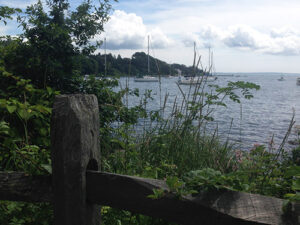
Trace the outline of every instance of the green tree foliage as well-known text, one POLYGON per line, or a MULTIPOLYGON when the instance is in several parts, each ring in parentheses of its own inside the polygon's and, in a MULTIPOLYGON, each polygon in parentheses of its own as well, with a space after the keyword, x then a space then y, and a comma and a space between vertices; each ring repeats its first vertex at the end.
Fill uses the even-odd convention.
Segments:
MULTIPOLYGON (((144 75, 148 74, 148 69, 147 58, 148 56, 143 52, 135 52, 131 58, 122 58, 120 55, 116 56, 109 54, 106 55, 107 67, 107 74, 110 76, 119 76, 130 75, 135 76, 140 75, 144 75)), ((177 75, 178 71, 176 70, 181 70, 184 75, 190 75, 195 73, 193 67, 188 67, 184 65, 174 64, 169 64, 165 62, 151 56, 149 58, 150 72, 149 74, 156 75, 177 75)), ((90 55, 85 58, 81 58, 82 61, 80 70, 82 74, 86 74, 105 75, 105 55, 98 54, 96 55, 90 55)), ((198 69, 197 73, 202 73, 202 70, 198 69)))
MULTIPOLYGON (((45 89, 36 89, 29 81, 13 75, 3 70, 3 67, 0 67, 0 82, 1 86, 0 99, 0 171, 20 171, 32 174, 43 174, 49 172, 50 164, 50 153, 49 149, 50 143, 50 116, 53 97, 57 93, 49 87, 45 89)), ((51 224, 52 216, 50 204, 41 204, 19 203, 1 201, 0 206, 0 224, 51 224)))
POLYGON ((108 0, 100 1, 99 5, 94 5, 92 1, 88 0, 79 5, 73 12, 67 0, 50 0, 46 3, 50 11, 46 11, 41 1, 27 8, 24 16, 19 16, 18 21, 20 22, 24 32, 19 39, 9 43, 11 45, 11 51, 7 53, 4 59, 5 65, 7 70, 15 74, 22 74, 23 78, 30 79, 39 88, 43 88, 50 86, 65 93, 69 93, 78 91, 80 85, 80 81, 78 69, 79 69, 76 58, 81 57, 81 54, 89 54, 93 52, 100 43, 91 44, 90 40, 96 35, 103 31, 103 24, 109 19, 108 15, 111 9, 111 5, 108 0))
MULTIPOLYGON (((3 66, 0 59, 0 144, 0 171, 22 171, 31 174, 42 174, 50 172, 50 153, 49 149, 50 145, 50 117, 53 98, 57 93, 49 87, 45 89, 37 89, 31 84, 30 80, 26 80, 7 72, 3 66)), ((51 224, 52 216, 50 204, 40 204, 18 203, 1 201, 0 206, 0 224, 51 224)))
MULTIPOLYGON (((0 38, 0 171, 24 171, 30 174, 42 174, 51 172, 50 151, 50 121, 52 102, 59 89, 62 93, 88 92, 88 88, 83 90, 82 78, 80 78, 78 62, 84 55, 92 52, 95 48, 88 41, 103 30, 103 24, 107 19, 111 7, 108 0, 103 1, 97 6, 88 0, 83 2, 76 10, 71 11, 68 2, 64 0, 51 0, 47 2, 49 11, 44 10, 44 6, 41 1, 27 8, 24 16, 19 16, 18 20, 21 24, 24 32, 21 36, 14 38, 8 36, 0 38), (69 13, 65 15, 67 9, 69 13)), ((52 224, 52 218, 51 205, 7 202, 1 201, 0 206, 0 224, 52 224)), ((19 10, 0 6, 0 20, 6 24, 6 19, 11 19, 13 14, 19 10)))
POLYGON ((20 13, 21 11, 20 9, 16 8, 12 8, 5 6, 0 6, 0 22, 2 21, 6 26, 7 22, 6 19, 8 19, 13 20, 12 15, 16 13, 20 13))

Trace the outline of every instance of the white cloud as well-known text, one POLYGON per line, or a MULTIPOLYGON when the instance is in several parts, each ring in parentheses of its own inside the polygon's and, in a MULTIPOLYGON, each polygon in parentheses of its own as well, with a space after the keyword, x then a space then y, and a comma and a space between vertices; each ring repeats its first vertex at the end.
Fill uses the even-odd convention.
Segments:
POLYGON ((237 26, 231 27, 226 31, 224 31, 224 33, 228 33, 224 35, 223 40, 224 44, 230 47, 245 48, 254 49, 258 49, 262 48, 267 44, 269 37, 255 30, 248 26, 243 25, 239 25, 237 26))
POLYGON ((105 36, 107 40, 107 48, 112 50, 117 49, 141 49, 147 47, 147 35, 151 35, 151 44, 153 48, 166 48, 172 44, 172 40, 167 37, 158 27, 154 27, 150 32, 143 22, 142 18, 133 13, 127 13, 120 10, 116 10, 113 14, 108 22, 105 26, 105 33, 97 37, 97 39, 101 39, 105 36))
POLYGON ((217 27, 212 25, 204 25, 201 29, 200 34, 202 38, 210 40, 224 36, 223 35, 223 31, 217 27))
POLYGON ((214 26, 208 25, 210 26, 204 26, 199 34, 199 38, 201 38, 204 42, 209 43, 220 42, 224 45, 230 48, 233 48, 250 51, 249 50, 267 54, 284 55, 300 55, 300 31, 294 28, 290 27, 285 27, 277 29, 273 29, 269 32, 262 32, 252 28, 252 27, 245 25, 241 25, 231 26, 225 29, 220 29, 214 26))
POLYGON ((147 31, 142 19, 142 18, 132 13, 128 14, 117 9, 111 17, 109 21, 105 26, 105 35, 107 39, 107 49, 117 49, 119 48, 124 49, 138 49, 143 47, 147 31))
POLYGON ((161 49, 166 48, 172 45, 173 43, 173 41, 166 36, 161 30, 161 29, 156 27, 152 30, 151 30, 149 34, 150 34, 151 40, 151 47, 161 49))
POLYGON ((184 33, 186 34, 182 35, 182 39, 185 47, 189 47, 193 46, 194 43, 198 43, 196 44, 200 45, 201 41, 199 37, 200 36, 194 33, 188 32, 189 33, 184 33))
POLYGON ((195 33, 191 32, 187 32, 182 35, 181 36, 182 41, 184 46, 187 47, 191 47, 196 43, 197 48, 206 48, 213 47, 214 43, 213 45, 215 39, 219 38, 220 35, 214 32, 216 31, 210 26, 205 26, 204 28, 200 30, 200 32, 195 33))
MULTIPOLYGON (((3 26, 1 23, 0 30, 0 36, 3 36, 7 34, 7 30, 8 30, 6 26, 3 26)), ((2 21, 1 22, 2 24, 2 21)))
POLYGON ((286 37, 291 36, 299 36, 300 34, 298 30, 293 27, 289 26, 285 27, 277 28, 275 28, 271 30, 271 37, 276 38, 286 37))

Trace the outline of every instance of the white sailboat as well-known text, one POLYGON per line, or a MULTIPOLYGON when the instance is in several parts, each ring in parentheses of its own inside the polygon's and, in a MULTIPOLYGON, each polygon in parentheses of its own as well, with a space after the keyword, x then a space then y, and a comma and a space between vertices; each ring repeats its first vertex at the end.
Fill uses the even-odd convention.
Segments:
POLYGON ((109 77, 107 77, 107 60, 106 45, 106 36, 104 39, 104 65, 105 69, 104 73, 104 77, 98 77, 95 79, 100 80, 105 80, 103 79, 110 81, 114 80, 113 79, 109 77))
MULTIPOLYGON (((159 81, 158 77, 156 77, 148 75, 143 75, 145 76, 135 77, 134 80, 136 82, 157 82, 159 81)), ((148 74, 150 73, 150 69, 149 56, 149 34, 148 36, 148 74)))
MULTIPOLYGON (((209 82, 214 81, 218 78, 215 76, 213 76, 211 72, 213 68, 213 60, 212 55, 210 52, 210 47, 209 49, 209 73, 198 76, 195 75, 191 76, 183 76, 185 77, 179 76, 177 83, 180 85, 195 85, 200 84, 203 82, 209 82)), ((194 60, 193 67, 197 69, 198 65, 197 66, 195 65, 196 53, 196 43, 194 43, 194 60)), ((199 64, 200 59, 200 57, 198 62, 199 64)))
POLYGON ((210 46, 209 49, 209 68, 208 75, 206 75, 206 81, 213 81, 217 80, 217 76, 214 75, 215 71, 215 68, 213 60, 213 52, 210 51, 210 46))
POLYGON ((204 75, 200 75, 202 76, 196 76, 192 77, 184 76, 185 77, 179 76, 178 84, 183 85, 191 85, 200 84, 204 82, 211 82, 216 80, 218 78, 214 76, 204 75))
POLYGON ((204 80, 203 81, 204 76, 186 77, 188 76, 179 76, 178 84, 183 85, 192 85, 201 84, 204 80))

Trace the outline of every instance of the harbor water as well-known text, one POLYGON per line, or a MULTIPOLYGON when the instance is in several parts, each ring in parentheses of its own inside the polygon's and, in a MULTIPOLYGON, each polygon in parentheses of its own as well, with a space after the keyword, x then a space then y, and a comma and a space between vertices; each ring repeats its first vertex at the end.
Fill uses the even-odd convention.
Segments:
MULTIPOLYGON (((289 137, 290 142, 297 138, 296 129, 300 124, 300 87, 296 82, 298 75, 294 74, 284 75, 284 79, 280 80, 281 75, 275 74, 262 74, 236 74, 229 76, 224 76, 220 75, 217 80, 211 83, 221 86, 225 86, 229 82, 241 81, 250 82, 260 85, 260 90, 256 91, 252 90, 254 97, 249 100, 242 98, 240 104, 228 99, 225 100, 227 107, 217 106, 212 115, 215 120, 208 125, 212 132, 217 128, 220 137, 227 138, 233 142, 238 143, 237 146, 243 149, 248 149, 252 148, 254 144, 262 144, 269 145, 271 141, 274 148, 278 147, 281 143, 287 131, 294 113, 295 113, 294 121, 296 121, 289 137)), ((129 88, 132 89, 138 88, 141 94, 148 90, 152 90, 151 93, 153 100, 149 100, 147 107, 148 110, 157 110, 162 106, 165 96, 169 95, 166 104, 165 115, 168 116, 168 112, 170 112, 174 104, 175 98, 178 102, 182 98, 182 94, 176 82, 178 77, 162 77, 160 86, 158 82, 134 82, 134 78, 129 78, 122 77, 120 80, 120 86, 124 89, 127 78, 129 81, 129 88)), ((128 101, 129 106, 138 105, 141 99, 129 97, 128 101)), ((188 85, 179 86, 185 94, 189 89, 188 85)), ((293 146, 287 141, 285 147, 290 150, 293 146)))

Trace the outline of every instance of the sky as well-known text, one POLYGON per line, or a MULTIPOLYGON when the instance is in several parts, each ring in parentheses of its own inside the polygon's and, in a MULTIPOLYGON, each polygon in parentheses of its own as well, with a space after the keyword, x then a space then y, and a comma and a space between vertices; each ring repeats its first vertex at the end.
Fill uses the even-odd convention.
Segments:
MULTIPOLYGON (((150 35, 150 54, 169 63, 176 63, 188 65, 193 65, 193 43, 196 42, 197 53, 201 56, 201 60, 204 70, 208 65, 208 47, 213 53, 214 68, 218 72, 268 72, 291 73, 300 73, 300 0, 118 0, 113 6, 109 21, 105 25, 105 32, 94 38, 102 40, 106 37, 107 43, 107 52, 124 57, 129 57, 137 51, 147 51, 147 36, 150 35)), ((0 5, 23 8, 37 1, 33 0, 0 0, 0 5)), ((15 23, 10 23, 6 26, 0 24, 0 34, 13 34, 18 33, 15 23)), ((70 4, 74 6, 81 0, 69 0, 70 4)), ((97 51, 104 53, 103 47, 97 51)))

